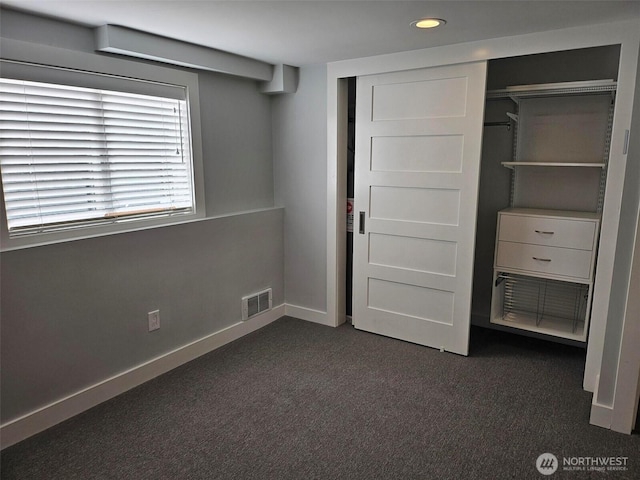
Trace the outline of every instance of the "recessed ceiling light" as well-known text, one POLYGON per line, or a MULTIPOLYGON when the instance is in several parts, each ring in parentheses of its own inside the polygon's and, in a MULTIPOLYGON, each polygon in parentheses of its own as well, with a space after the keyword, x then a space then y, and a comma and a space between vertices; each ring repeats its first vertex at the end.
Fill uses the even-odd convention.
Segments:
POLYGON ((411 25, 421 29, 428 29, 437 27, 446 24, 446 21, 442 19, 432 18, 425 18, 412 22, 411 25))

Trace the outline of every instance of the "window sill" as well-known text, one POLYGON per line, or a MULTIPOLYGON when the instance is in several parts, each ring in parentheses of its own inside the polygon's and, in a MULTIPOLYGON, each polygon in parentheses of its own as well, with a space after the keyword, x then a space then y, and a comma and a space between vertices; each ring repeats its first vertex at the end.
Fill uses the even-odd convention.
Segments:
POLYGON ((7 238, 3 236, 0 252, 5 252, 25 249, 81 240, 129 233, 146 230, 172 227, 189 224, 257 213, 280 210, 284 207, 268 207, 264 208, 230 213, 211 217, 198 217, 191 215, 183 220, 166 222, 160 224, 156 223, 152 225, 147 224, 143 225, 138 221, 135 226, 130 224, 126 225, 119 225, 123 227, 116 230, 104 231, 104 227, 89 227, 75 231, 76 235, 71 235, 70 232, 55 232, 32 235, 27 237, 15 238, 7 238))

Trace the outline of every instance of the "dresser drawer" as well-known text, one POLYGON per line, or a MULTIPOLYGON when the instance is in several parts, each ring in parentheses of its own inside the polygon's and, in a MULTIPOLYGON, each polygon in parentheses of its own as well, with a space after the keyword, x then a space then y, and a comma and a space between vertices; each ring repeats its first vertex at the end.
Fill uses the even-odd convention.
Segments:
POLYGON ((591 275, 592 251, 535 245, 511 242, 499 241, 497 250, 496 267, 505 268, 584 279, 589 279, 591 275))
POLYGON ((522 215, 501 214, 499 227, 498 240, 505 241, 586 250, 592 250, 596 234, 597 222, 580 220, 522 215))

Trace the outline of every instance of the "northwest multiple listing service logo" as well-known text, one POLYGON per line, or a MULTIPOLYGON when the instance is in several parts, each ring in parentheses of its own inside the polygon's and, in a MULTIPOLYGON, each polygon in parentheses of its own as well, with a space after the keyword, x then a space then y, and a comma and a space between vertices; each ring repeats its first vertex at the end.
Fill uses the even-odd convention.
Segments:
POLYGON ((599 472, 603 472, 628 471, 628 457, 619 456, 601 457, 580 456, 566 457, 562 457, 561 462, 553 453, 543 453, 536 459, 536 467, 540 474, 547 476, 554 474, 557 470, 566 471, 599 472))
POLYGON ((536 466, 539 472, 544 475, 551 475, 557 471, 558 467, 558 459, 554 454, 550 453, 543 453, 537 458, 536 462, 536 466))

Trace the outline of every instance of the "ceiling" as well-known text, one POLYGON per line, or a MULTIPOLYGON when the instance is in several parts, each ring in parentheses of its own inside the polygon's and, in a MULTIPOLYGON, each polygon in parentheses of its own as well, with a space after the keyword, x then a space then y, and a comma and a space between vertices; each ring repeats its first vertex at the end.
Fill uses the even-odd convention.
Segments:
POLYGON ((635 18, 640 22, 640 1, 561 1, 557 0, 537 1, 514 0, 508 1, 365 1, 319 1, 307 0, 289 1, 131 0, 0 0, 4 6, 93 27, 108 24, 115 24, 214 48, 272 63, 283 63, 296 66, 315 64, 484 39, 624 20, 635 18), (447 25, 434 30, 423 31, 410 27, 410 22, 426 16, 444 18, 447 25))

